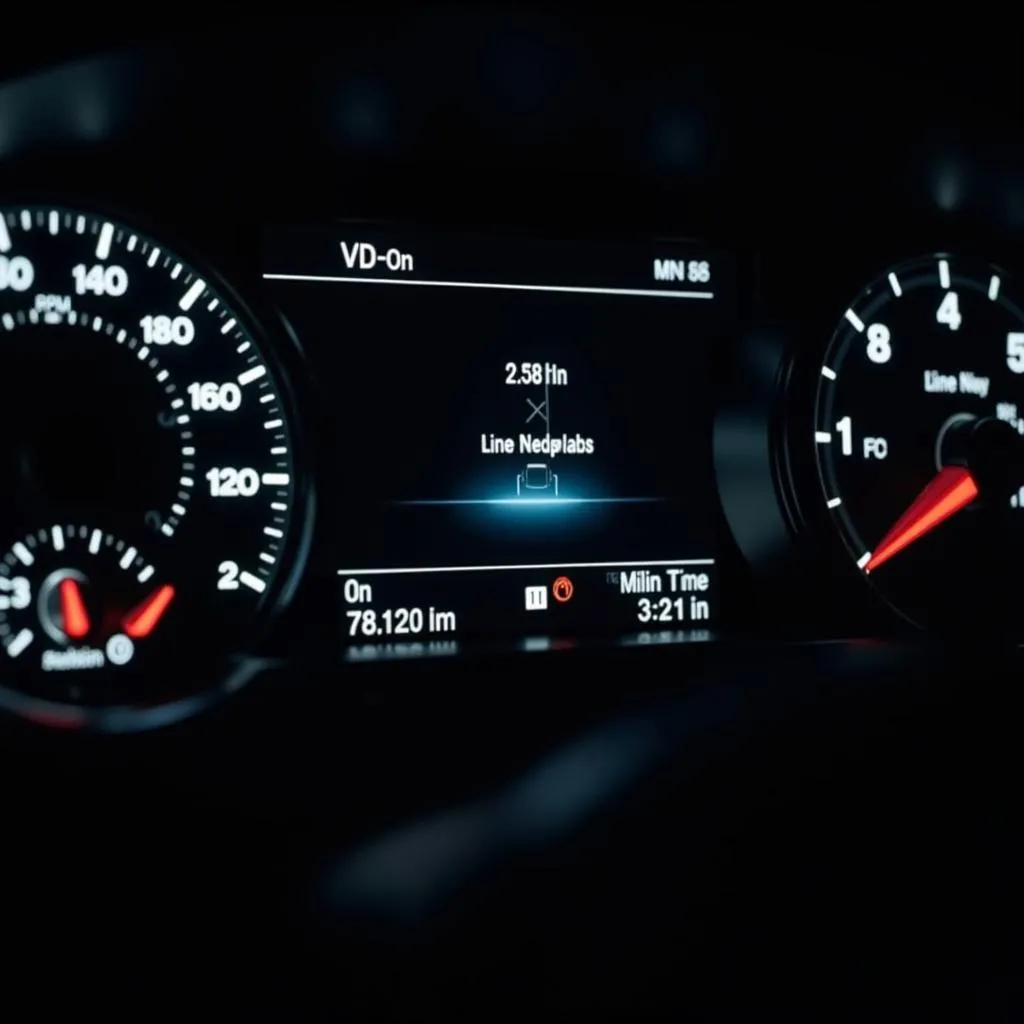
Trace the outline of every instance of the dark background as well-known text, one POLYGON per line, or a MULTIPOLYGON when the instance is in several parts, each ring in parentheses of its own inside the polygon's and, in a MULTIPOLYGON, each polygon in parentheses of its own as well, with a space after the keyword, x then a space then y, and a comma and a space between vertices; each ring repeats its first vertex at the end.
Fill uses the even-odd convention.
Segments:
MULTIPOLYGON (((755 474, 721 475, 724 513, 736 529, 736 495, 779 531, 736 535, 751 565, 750 614, 760 628, 726 648, 709 645, 370 665, 357 677, 318 657, 317 572, 335 563, 314 558, 282 666, 233 700, 179 729, 136 738, 61 737, 11 726, 4 735, 6 919, 17 948, 9 975, 27 982, 34 1005, 49 997, 55 973, 80 1003, 135 1011, 125 991, 238 1013, 260 1009, 314 1019, 339 1006, 364 1017, 464 1003, 485 1017, 512 1004, 637 1015, 672 1012, 713 1019, 773 1010, 813 1017, 1013 1019, 1020 986, 1019 709, 1016 654, 945 634, 897 650, 874 641, 881 620, 796 496, 782 514, 755 474), (851 642, 791 650, 779 638, 828 618, 851 642)), ((6 192, 68 192, 148 211, 249 290, 257 274, 257 219, 274 196, 293 213, 486 222, 545 221, 571 233, 601 214, 610 230, 684 232, 742 247, 743 316, 764 328, 783 326, 779 348, 820 353, 842 308, 881 268, 934 247, 984 248, 986 259, 1011 264, 1019 246, 1019 41, 995 14, 975 6, 944 27, 853 11, 765 36, 739 29, 706 35, 665 20, 420 13, 347 23, 270 24, 260 40, 225 22, 196 51, 178 34, 160 59, 142 56, 50 89, 0 96, 0 126, 6 192), (72 123, 88 98, 111 117, 72 123)), ((24 69, 134 31, 95 23, 23 35, 4 57, 24 69)), ((793 369, 793 432, 810 429, 810 401, 793 369)), ((805 469, 797 452, 785 468, 799 485, 805 469)), ((320 410, 324 381, 302 388, 320 410)), ((337 465, 329 440, 317 464, 337 465)), ((330 438, 315 414, 310 434, 330 438)))

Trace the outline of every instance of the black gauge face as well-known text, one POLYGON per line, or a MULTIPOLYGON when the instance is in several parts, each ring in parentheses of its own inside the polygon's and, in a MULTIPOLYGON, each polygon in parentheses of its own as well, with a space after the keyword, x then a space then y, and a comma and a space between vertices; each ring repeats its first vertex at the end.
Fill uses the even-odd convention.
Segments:
POLYGON ((997 268, 937 255, 898 266, 875 281, 846 310, 821 366, 814 441, 826 504, 857 567, 897 610, 919 625, 1024 634, 1024 593, 1018 583, 1024 548, 1024 322, 1011 279, 997 268))
POLYGON ((173 607, 138 649, 156 650, 164 666, 230 653, 245 644, 258 617, 272 609, 296 571, 297 489, 294 444, 280 377, 238 308, 225 293, 162 244, 106 219, 56 207, 0 210, 0 342, 8 375, 0 463, 6 498, 0 509, 0 603, 0 685, 58 703, 101 707, 134 694, 141 704, 167 696, 112 684, 146 660, 135 656, 119 665, 104 650, 117 628, 100 617, 125 614, 128 597, 143 601, 146 590, 166 586, 174 590, 173 607), (87 578, 92 592, 89 636, 72 637, 48 627, 38 595, 58 569, 87 578), (108 578, 103 561, 130 552, 144 561, 108 578), (13 608, 15 579, 19 593, 29 586, 30 606, 13 608), (28 565, 17 555, 31 550, 33 537, 41 553, 28 565), (76 656, 76 648, 103 653, 76 656))

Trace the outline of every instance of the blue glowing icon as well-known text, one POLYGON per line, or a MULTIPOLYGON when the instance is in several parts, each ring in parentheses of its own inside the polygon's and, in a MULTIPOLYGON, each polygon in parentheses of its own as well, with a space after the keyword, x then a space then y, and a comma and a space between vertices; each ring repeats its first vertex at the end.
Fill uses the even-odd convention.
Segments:
POLYGON ((521 473, 517 474, 516 483, 516 494, 521 497, 526 493, 527 497, 533 496, 528 492, 544 492, 544 497, 558 497, 558 475, 545 463, 529 463, 521 473))

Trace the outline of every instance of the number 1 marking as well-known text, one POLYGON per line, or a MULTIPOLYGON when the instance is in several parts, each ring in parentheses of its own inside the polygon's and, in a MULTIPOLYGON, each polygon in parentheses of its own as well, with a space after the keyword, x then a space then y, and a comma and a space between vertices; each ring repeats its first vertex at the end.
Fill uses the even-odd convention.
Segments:
POLYGON ((850 417, 846 416, 839 420, 836 424, 836 428, 839 432, 841 437, 841 449, 843 455, 851 455, 853 451, 852 436, 852 421, 850 417))

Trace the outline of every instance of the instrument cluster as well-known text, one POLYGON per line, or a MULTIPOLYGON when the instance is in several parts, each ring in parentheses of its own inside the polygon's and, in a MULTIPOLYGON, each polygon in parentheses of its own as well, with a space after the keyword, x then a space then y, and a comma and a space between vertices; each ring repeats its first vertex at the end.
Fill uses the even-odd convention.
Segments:
MULTIPOLYGON (((529 157, 519 169, 467 156, 468 145, 419 136, 399 116, 409 81, 335 78, 319 63, 272 104, 257 84, 226 133, 198 117, 200 99, 180 93, 184 66, 125 55, 99 58, 0 87, 0 112, 13 127, 0 154, 0 319, 5 427, 0 437, 0 706, 46 726, 131 731, 180 720, 244 684, 265 663, 317 667, 344 681, 374 662, 557 651, 579 645, 692 645, 941 636, 1019 642, 1024 501, 1024 320, 1014 204, 1024 192, 1024 159, 998 182, 982 147, 967 167, 951 146, 899 149, 889 177, 853 161, 837 190, 833 139, 805 137, 793 160, 752 185, 742 171, 766 139, 721 72, 712 72, 701 102, 659 114, 660 142, 638 166, 607 163, 604 178, 582 181, 569 160, 545 170, 556 136, 501 139, 529 157), (46 138, 26 130, 23 111, 55 94, 78 97, 46 138), (261 124, 263 162, 235 144, 261 124), (833 260, 815 254, 838 236, 844 251, 833 260)), ((198 48, 188 73, 220 100, 240 102, 213 46, 198 48)), ((578 143, 611 154, 636 119, 578 143)), ((499 147, 463 108, 463 132, 499 147)), ((262 40, 264 58, 284 63, 295 54, 262 40)))

